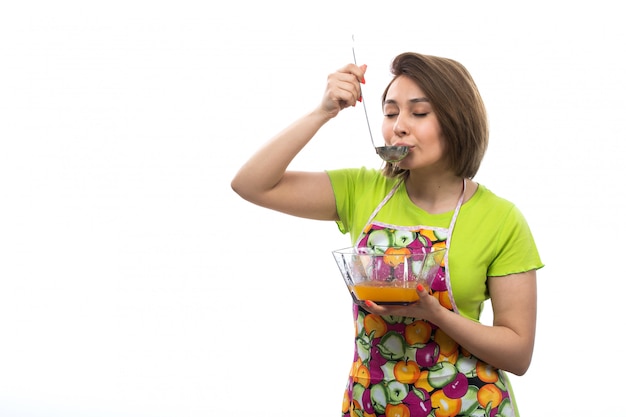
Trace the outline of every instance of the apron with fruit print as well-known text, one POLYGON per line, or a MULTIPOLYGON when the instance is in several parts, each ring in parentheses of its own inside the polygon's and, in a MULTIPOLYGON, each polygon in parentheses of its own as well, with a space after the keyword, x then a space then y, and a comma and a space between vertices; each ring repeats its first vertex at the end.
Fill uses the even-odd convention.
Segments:
MULTIPOLYGON (((505 374, 473 356, 433 324, 424 320, 399 316, 379 316, 368 312, 355 303, 353 307, 355 327, 355 355, 344 397, 342 409, 343 417, 452 417, 456 416, 507 417, 517 416, 505 374)), ((394 247, 407 247, 412 253, 429 251, 439 248, 449 248, 452 231, 463 201, 466 183, 448 229, 425 226, 404 227, 372 221, 378 212, 397 190, 398 183, 373 212, 356 244, 359 247, 376 245, 381 234, 385 234, 394 247)), ((451 289, 448 268, 448 257, 447 252, 429 292, 438 299, 442 305, 458 314, 451 289)))

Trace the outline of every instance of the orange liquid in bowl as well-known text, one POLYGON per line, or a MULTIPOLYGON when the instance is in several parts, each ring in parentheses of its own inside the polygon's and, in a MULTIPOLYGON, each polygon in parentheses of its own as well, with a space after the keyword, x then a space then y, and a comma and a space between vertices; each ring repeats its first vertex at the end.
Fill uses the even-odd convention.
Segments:
POLYGON ((369 281, 352 285, 350 289, 358 300, 370 300, 379 303, 409 303, 417 301, 419 297, 416 290, 417 282, 413 282, 408 286, 391 286, 386 282, 369 281))

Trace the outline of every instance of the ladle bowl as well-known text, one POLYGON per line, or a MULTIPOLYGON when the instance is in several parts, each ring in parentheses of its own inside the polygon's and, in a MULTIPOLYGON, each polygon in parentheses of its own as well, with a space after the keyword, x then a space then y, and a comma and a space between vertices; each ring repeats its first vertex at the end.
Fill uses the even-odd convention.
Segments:
POLYGON ((399 161, 406 157, 409 151, 409 146, 380 146, 376 148, 376 152, 383 160, 387 162, 394 163, 399 161))

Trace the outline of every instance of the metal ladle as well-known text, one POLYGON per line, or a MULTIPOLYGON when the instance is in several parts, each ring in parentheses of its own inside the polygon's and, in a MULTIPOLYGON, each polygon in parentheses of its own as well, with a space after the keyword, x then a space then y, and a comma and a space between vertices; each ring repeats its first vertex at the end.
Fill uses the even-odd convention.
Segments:
MULTIPOLYGON (((364 111, 367 125, 372 145, 375 149, 376 153, 386 162, 393 163, 397 162, 401 160, 408 155, 409 150, 409 146, 376 146, 373 137, 365 104, 365 99, 361 95, 361 101, 364 111)), ((352 46, 352 51, 355 65, 358 65, 356 58, 354 44, 352 46)), ((354 35, 352 39, 354 43, 354 35)))

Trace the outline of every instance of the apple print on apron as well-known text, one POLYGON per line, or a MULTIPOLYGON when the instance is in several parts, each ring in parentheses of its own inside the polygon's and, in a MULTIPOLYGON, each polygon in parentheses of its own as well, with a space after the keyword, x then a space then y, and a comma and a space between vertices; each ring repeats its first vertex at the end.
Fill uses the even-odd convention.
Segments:
MULTIPOLYGON (((473 356, 435 325, 425 320, 399 316, 381 316, 370 313, 355 303, 353 309, 355 329, 355 354, 343 400, 342 411, 344 417, 452 417, 456 416, 487 417, 516 417, 516 411, 507 384, 507 380, 501 371, 473 356)), ((464 181, 463 190, 448 228, 435 228, 427 226, 396 226, 374 221, 375 216, 398 189, 399 182, 375 209, 357 241, 357 246, 389 246, 407 248, 413 253, 428 251, 438 248, 450 248, 450 238, 464 198, 465 186, 464 181)), ((458 314, 451 288, 447 252, 430 290, 443 306, 458 314)))

